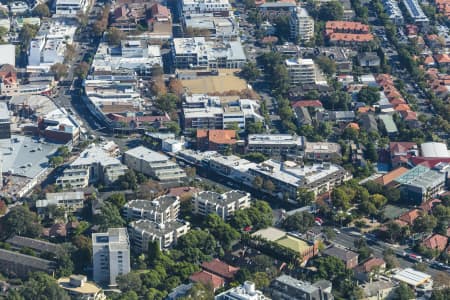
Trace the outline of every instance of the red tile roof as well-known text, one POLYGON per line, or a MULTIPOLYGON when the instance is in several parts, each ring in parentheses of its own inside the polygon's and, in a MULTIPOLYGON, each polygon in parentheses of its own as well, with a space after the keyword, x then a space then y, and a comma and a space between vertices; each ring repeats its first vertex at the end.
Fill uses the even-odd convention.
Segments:
POLYGON ((330 30, 333 32, 355 32, 368 33, 369 31, 369 26, 361 23, 359 22, 339 21, 330 21, 326 22, 326 30, 330 30))
POLYGON ((224 286, 225 283, 223 278, 220 277, 211 273, 205 271, 202 271, 195 273, 190 276, 190 280, 194 282, 198 282, 203 284, 207 286, 211 285, 212 286, 214 290, 216 290, 224 286))
POLYGON ((215 259, 209 262, 203 262, 202 264, 202 268, 207 271, 222 277, 228 280, 232 280, 237 272, 238 272, 240 268, 231 266, 224 262, 218 259, 215 259))
POLYGON ((356 271, 361 272, 367 273, 371 271, 375 268, 377 267, 384 268, 386 265, 385 261, 381 258, 380 258, 372 257, 374 258, 370 258, 361 264, 356 268, 355 269, 356 271))
POLYGON ((408 224, 408 225, 412 225, 415 219, 416 219, 421 215, 421 211, 418 209, 414 209, 412 210, 407 212, 400 216, 398 219, 408 224))
POLYGON ((448 163, 450 163, 450 158, 435 158, 415 157, 411 157, 410 160, 411 161, 413 165, 422 165, 432 168, 437 164, 441 162, 448 163))
POLYGON ((417 120, 417 113, 413 111, 400 111, 400 113, 404 120, 408 121, 412 121, 417 120))
POLYGON ((389 145, 389 152, 390 150, 391 154, 400 153, 405 153, 410 150, 416 148, 417 148, 417 144, 413 142, 390 142, 389 145))
POLYGON ((438 204, 442 202, 441 200, 437 199, 431 199, 421 204, 420 207, 423 211, 428 212, 429 212, 438 204))
POLYGON ((217 130, 209 129, 211 130, 203 129, 198 129, 197 132, 197 139, 207 138, 209 142, 211 142, 217 144, 235 144, 237 140, 236 139, 236 131, 227 129, 225 130, 217 130))
POLYGON ((318 107, 322 108, 323 106, 320 100, 301 100, 299 101, 293 102, 292 105, 293 108, 302 107, 318 107))
POLYGON ((400 167, 398 168, 393 170, 378 178, 373 181, 383 185, 387 185, 408 171, 408 169, 404 167, 400 167))
POLYGON ((443 251, 447 246, 448 241, 448 237, 438 234, 434 234, 423 241, 423 246, 429 249, 436 249, 440 251, 443 251))

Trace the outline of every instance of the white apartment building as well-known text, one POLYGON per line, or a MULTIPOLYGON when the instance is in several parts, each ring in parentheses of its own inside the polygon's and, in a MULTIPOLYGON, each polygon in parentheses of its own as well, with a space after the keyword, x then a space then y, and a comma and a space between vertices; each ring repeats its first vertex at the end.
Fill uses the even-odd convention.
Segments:
POLYGON ((232 190, 222 194, 210 191, 203 191, 195 194, 192 200, 193 206, 193 213, 199 215, 206 216, 212 213, 218 214, 223 220, 227 220, 233 215, 236 210, 242 209, 250 207, 250 194, 239 190, 232 190))
POLYGON ((221 14, 224 16, 228 16, 232 8, 228 0, 179 0, 180 6, 180 13, 184 16, 191 14, 208 13, 216 13, 221 14))
POLYGON ((173 161, 167 156, 149 149, 143 146, 139 146, 124 153, 123 160, 128 167, 134 170, 155 178, 160 181, 181 181, 186 177, 186 173, 181 169, 177 163, 173 161))
POLYGON ((314 63, 312 59, 294 58, 292 59, 287 59, 285 62, 286 68, 287 68, 290 80, 290 84, 293 86, 304 84, 316 84, 316 72, 314 63))
POLYGON ((240 41, 206 41, 204 37, 194 37, 190 38, 174 38, 172 44, 172 54, 175 67, 179 69, 203 69, 210 68, 214 69, 221 68, 241 68, 246 62, 246 56, 240 41))
POLYGON ((305 146, 305 138, 301 136, 294 135, 288 134, 250 134, 247 139, 247 143, 246 152, 259 152, 271 157, 280 157, 284 155, 300 155, 305 146))
POLYGON ((130 246, 128 234, 126 228, 109 228, 107 233, 96 233, 92 234, 93 260, 93 278, 96 283, 101 284, 106 284, 112 286, 116 286, 116 277, 120 275, 125 275, 131 271, 130 262, 130 246))
POLYGON ((133 244, 133 251, 140 253, 148 252, 148 245, 150 241, 157 241, 161 250, 169 248, 176 243, 178 239, 190 230, 190 223, 184 221, 174 220, 163 223, 159 223, 148 220, 141 219, 130 223, 129 230, 130 238, 133 244))
POLYGON ((83 151, 77 159, 69 165, 69 167, 64 170, 62 176, 58 177, 56 181, 57 184, 63 187, 78 188, 82 188, 86 187, 90 184, 101 182, 108 185, 117 180, 119 176, 125 174, 127 167, 122 164, 118 159, 112 156, 106 151, 99 146, 93 144, 83 151))
POLYGON ((295 41, 297 38, 301 41, 309 41, 314 35, 314 19, 308 14, 307 10, 301 7, 297 7, 296 12, 292 15, 290 19, 291 33, 291 39, 295 41))
POLYGON ((85 12, 89 4, 89 0, 56 0, 55 6, 56 10, 56 14, 57 16, 70 17, 76 17, 78 12, 85 12))
POLYGON ((387 15, 392 22, 397 25, 401 25, 404 23, 404 19, 401 11, 398 4, 398 1, 394 0, 383 0, 382 2, 387 15))
POLYGON ((164 223, 176 220, 178 217, 180 206, 180 202, 179 197, 172 196, 168 195, 164 195, 151 200, 142 200, 138 199, 129 201, 123 208, 123 214, 126 219, 131 220, 146 219, 155 222, 160 223, 164 223))
POLYGON ((428 18, 423 11, 418 1, 416 0, 402 0, 402 1, 405 6, 408 13, 415 23, 418 25, 425 27, 429 25, 429 20, 428 18))
POLYGON ((68 211, 75 211, 83 208, 85 198, 83 192, 60 192, 58 193, 46 193, 46 199, 36 201, 36 207, 39 214, 43 213, 47 209, 49 205, 56 205, 57 207, 61 207, 68 211))
POLYGON ((250 281, 245 281, 242 285, 232 288, 219 294, 215 296, 214 300, 270 300, 270 298, 265 296, 261 291, 257 290, 254 283, 250 281))

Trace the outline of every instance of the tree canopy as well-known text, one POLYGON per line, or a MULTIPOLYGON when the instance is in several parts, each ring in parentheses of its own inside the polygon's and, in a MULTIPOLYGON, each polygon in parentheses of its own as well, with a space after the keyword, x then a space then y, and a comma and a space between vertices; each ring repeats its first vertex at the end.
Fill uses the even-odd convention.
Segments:
POLYGON ((28 206, 16 206, 11 208, 7 215, 1 220, 2 226, 2 236, 6 238, 10 237, 17 234, 18 235, 32 237, 36 237, 42 232, 42 228, 38 221, 37 215, 29 210, 28 206))
POLYGON ((286 230, 291 231, 297 231, 301 233, 304 233, 314 225, 314 216, 311 214, 307 212, 298 212, 294 214, 287 217, 283 222, 283 226, 286 230))
POLYGON ((60 288, 55 279, 44 273, 40 272, 37 272, 32 274, 29 280, 25 282, 24 286, 20 290, 20 295, 26 300, 47 300, 51 299, 66 300, 70 300, 69 295, 61 288, 60 288))

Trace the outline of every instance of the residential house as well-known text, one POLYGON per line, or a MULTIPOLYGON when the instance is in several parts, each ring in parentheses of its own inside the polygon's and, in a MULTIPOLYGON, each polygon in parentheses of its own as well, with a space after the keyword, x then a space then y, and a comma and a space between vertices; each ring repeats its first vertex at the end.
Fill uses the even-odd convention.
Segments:
POLYGON ((358 61, 360 66, 365 67, 379 67, 380 65, 381 60, 380 59, 376 52, 363 52, 358 55, 358 61))
POLYGON ((356 267, 358 263, 358 254, 350 250, 346 249, 334 245, 322 251, 322 254, 326 256, 332 256, 337 258, 342 261, 347 269, 352 269, 356 267))
POLYGON ((416 143, 412 142, 389 142, 389 148, 391 165, 394 169, 400 166, 404 166, 404 167, 408 166, 408 161, 410 157, 419 155, 418 147, 416 143))
POLYGON ((228 283, 232 281, 239 270, 241 268, 237 267, 234 267, 216 258, 211 261, 206 261, 201 264, 202 269, 206 271, 221 277, 228 283))
POLYGON ((191 275, 189 278, 192 282, 197 283, 201 283, 206 286, 211 286, 213 289, 213 291, 216 291, 221 288, 224 287, 225 283, 224 279, 219 276, 213 274, 206 271, 201 271, 191 275))
POLYGON ((448 241, 448 237, 438 234, 434 234, 423 240, 422 245, 426 248, 432 250, 436 250, 438 251, 437 255, 438 254, 446 249, 448 241))
POLYGON ((327 21, 325 28, 325 34, 328 40, 331 44, 348 45, 355 45, 367 43, 373 41, 373 35, 369 31, 369 26, 358 22, 340 21, 327 21))
POLYGON ((364 296, 363 300, 375 300, 390 299, 394 297, 394 291, 396 287, 396 285, 390 281, 382 280, 377 280, 379 281, 374 281, 365 283, 359 286, 363 290, 364 296))
POLYGON ((355 276, 356 279, 362 282, 369 282, 371 281, 379 275, 383 273, 386 268, 386 264, 384 260, 382 258, 370 257, 370 258, 360 264, 353 269, 355 276))
POLYGON ((162 37, 172 37, 172 16, 170 11, 167 7, 162 5, 158 3, 154 3, 149 10, 149 18, 147 19, 147 23, 148 29, 152 34, 156 34, 162 37))
POLYGON ((94 283, 87 281, 87 277, 84 275, 71 275, 68 277, 63 277, 58 279, 58 283, 59 287, 65 290, 69 295, 75 299, 96 300, 105 300, 107 299, 102 289, 94 283))

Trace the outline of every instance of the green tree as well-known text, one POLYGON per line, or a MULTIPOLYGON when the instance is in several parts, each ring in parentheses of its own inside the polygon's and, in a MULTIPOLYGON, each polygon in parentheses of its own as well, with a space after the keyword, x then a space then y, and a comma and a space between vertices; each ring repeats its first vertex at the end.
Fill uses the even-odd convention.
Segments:
POLYGON ((21 42, 22 50, 25 51, 28 47, 31 41, 36 35, 39 29, 40 28, 36 25, 24 24, 19 34, 19 39, 21 42))
POLYGON ((396 300, 409 300, 414 299, 416 298, 414 292, 409 286, 404 283, 400 283, 399 288, 398 286, 395 290, 395 296, 394 296, 396 300))
POLYGON ((312 214, 305 212, 298 212, 294 214, 287 217, 283 222, 283 226, 286 230, 291 231, 297 231, 301 233, 304 233, 311 228, 314 224, 314 218, 312 214))
POLYGON ((369 105, 372 105, 376 103, 380 100, 380 96, 379 89, 374 87, 364 87, 358 92, 357 97, 358 102, 363 102, 369 105))
POLYGON ((166 127, 168 131, 172 132, 176 135, 178 136, 181 132, 181 129, 179 123, 175 121, 170 121, 172 122, 167 122, 165 123, 165 127, 166 127))
POLYGON ((49 8, 46 3, 43 3, 36 5, 32 11, 32 15, 41 18, 47 18, 51 16, 51 14, 49 8))
POLYGON ((324 55, 319 55, 314 59, 316 64, 317 64, 322 71, 327 75, 331 77, 332 76, 336 73, 336 64, 333 60, 328 57, 324 55))
POLYGON ((446 287, 448 288, 440 289, 434 289, 431 296, 430 300, 446 300, 450 299, 450 288, 446 287))
POLYGON ((101 213, 99 217, 98 222, 101 231, 105 231, 109 228, 119 227, 123 227, 125 225, 125 221, 123 220, 117 207, 115 206, 111 203, 107 202, 105 202, 101 209, 101 213))
POLYGON ((219 240, 224 249, 230 249, 232 242, 236 240, 240 237, 239 233, 232 227, 216 214, 211 214, 206 217, 205 223, 206 227, 216 239, 218 242, 219 240))
POLYGON ((66 146, 62 146, 57 149, 58 156, 59 155, 64 158, 68 158, 70 155, 70 151, 68 147, 66 146))
POLYGON ((431 233, 436 226, 437 224, 437 220, 434 216, 426 214, 424 214, 415 219, 414 221, 412 230, 417 233, 423 232, 424 233, 431 233))
POLYGON ((160 246, 158 241, 149 241, 148 246, 147 257, 148 255, 149 265, 150 265, 154 266, 155 262, 159 260, 162 254, 161 253, 160 246))
POLYGON ((76 248, 76 250, 72 252, 72 261, 74 262, 74 266, 76 274, 82 273, 84 269, 90 265, 92 257, 92 239, 87 237, 83 235, 77 235, 72 239, 72 243, 76 248))
POLYGON ((136 190, 137 188, 137 178, 135 172, 132 170, 127 170, 124 175, 120 175, 117 180, 116 185, 118 187, 123 190, 127 190, 131 189, 132 190, 136 190))
POLYGON ((135 272, 130 272, 130 273, 123 275, 118 275, 116 279, 119 289, 124 292, 131 291, 140 291, 142 288, 142 282, 139 273, 135 272))
POLYGON ((15 235, 25 236, 34 238, 41 234, 42 228, 38 221, 37 215, 29 210, 28 206, 13 206, 9 211, 1 220, 1 234, 5 239, 15 235))
POLYGON ((291 33, 290 26, 290 22, 289 17, 288 17, 284 15, 281 15, 276 17, 273 21, 273 22, 275 29, 275 33, 276 35, 280 40, 282 42, 288 41, 290 38, 290 31, 291 33))
POLYGON ((340 20, 343 18, 344 12, 343 7, 341 3, 337 1, 332 1, 321 4, 321 5, 318 12, 318 16, 319 20, 324 21, 340 20))
POLYGON ((90 69, 90 65, 86 62, 83 61, 77 65, 76 66, 74 70, 74 75, 78 77, 78 78, 85 79, 90 69))
POLYGON ((190 299, 203 300, 207 300, 214 299, 214 292, 212 288, 204 285, 200 283, 195 283, 185 297, 180 298, 180 300, 186 300, 190 299))
POLYGON ((253 122, 254 121, 250 121, 246 122, 246 130, 248 134, 254 134, 263 133, 264 131, 264 126, 263 122, 259 121, 253 122))
POLYGON ((257 289, 262 290, 268 287, 270 283, 270 279, 268 274, 265 272, 257 272, 253 274, 252 279, 252 280, 255 284, 257 289))
POLYGON ((172 112, 176 109, 179 99, 176 95, 171 93, 167 93, 160 96, 159 96, 155 102, 155 107, 164 112, 168 112, 168 113, 172 112))
POLYGON ((188 233, 180 237, 177 243, 176 248, 183 252, 183 259, 188 262, 195 263, 199 263, 204 261, 210 259, 212 255, 216 253, 216 248, 217 242, 213 235, 205 231, 197 229, 188 231, 188 233))
POLYGON ((50 166, 54 168, 64 163, 64 158, 60 156, 52 156, 51 158, 50 156, 49 162, 50 166))
POLYGON ((251 62, 247 62, 241 69, 240 74, 243 78, 250 82, 252 82, 256 80, 260 75, 260 72, 255 63, 251 62))
POLYGON ((105 200, 111 203, 115 206, 120 210, 126 203, 127 202, 124 194, 122 193, 115 193, 111 195, 105 200))
POLYGON ((315 260, 315 266, 317 267, 318 277, 324 279, 333 280, 337 278, 341 278, 344 277, 345 273, 345 266, 343 262, 339 259, 336 257, 330 256, 326 256, 328 257, 321 257, 315 260))
POLYGON ((264 154, 257 152, 250 152, 243 156, 243 158, 256 163, 260 163, 268 159, 264 154))
POLYGON ((40 272, 37 272, 32 274, 30 278, 24 285, 20 290, 21 296, 26 300, 42 300, 51 299, 66 300, 70 300, 69 295, 61 288, 59 286, 55 279, 44 273, 40 272))
POLYGON ((68 66, 64 64, 60 63, 55 63, 57 64, 52 65, 50 69, 50 71, 54 73, 55 75, 55 80, 57 80, 57 81, 66 76, 67 76, 68 72, 68 66))
POLYGON ((297 192, 297 201, 303 206, 309 205, 310 204, 315 201, 315 197, 314 192, 308 190, 304 188, 299 188, 297 192))

